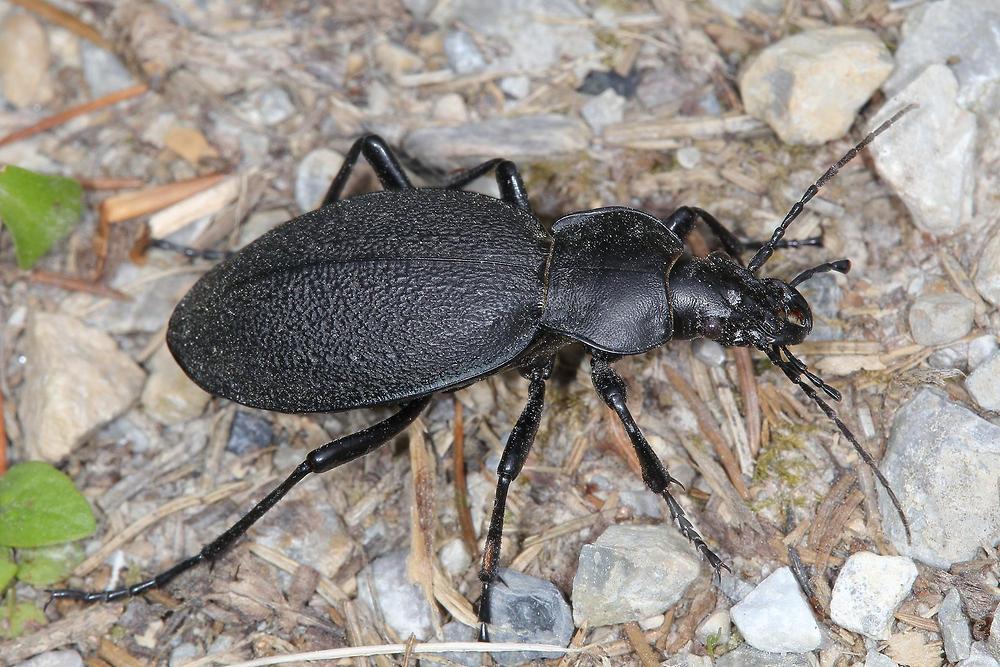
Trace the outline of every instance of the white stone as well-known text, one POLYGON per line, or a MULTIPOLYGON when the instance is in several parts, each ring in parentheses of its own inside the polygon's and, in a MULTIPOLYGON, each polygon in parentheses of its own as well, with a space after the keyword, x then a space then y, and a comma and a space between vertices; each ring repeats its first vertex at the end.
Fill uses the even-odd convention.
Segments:
POLYGON ((695 632, 695 638, 703 645, 707 645, 709 637, 714 637, 716 645, 723 645, 727 643, 731 636, 731 617, 728 609, 721 609, 714 612, 704 619, 695 632))
POLYGON ((978 260, 978 268, 974 280, 975 287, 982 297, 995 306, 1000 307, 1000 233, 988 239, 978 260))
POLYGON ((1000 507, 997 502, 997 490, 1000 486, 1000 427, 992 424, 937 390, 924 388, 897 411, 893 422, 886 454, 880 467, 899 499, 910 520, 913 540, 908 540, 898 515, 882 487, 877 487, 884 530, 898 552, 934 567, 947 570, 953 563, 973 559, 983 545, 996 545, 1000 540, 1000 507))
POLYGON ((522 75, 502 77, 499 82, 499 86, 502 91, 515 99, 521 99, 525 97, 530 93, 531 81, 529 77, 522 75))
POLYGON ((888 639, 896 611, 909 594, 917 575, 917 568, 909 558, 897 556, 883 556, 868 552, 858 552, 850 557, 841 570, 834 585, 830 607, 830 614, 833 621, 842 627, 874 639, 888 639))
POLYGON ((920 106, 908 113, 869 147, 878 171, 905 203, 919 229, 937 235, 954 233, 971 216, 975 181, 975 157, 977 129, 975 116, 957 105, 957 80, 945 65, 931 65, 909 85, 885 103, 870 125, 874 127, 905 106, 914 103, 920 106))
POLYGON ((822 639, 820 631, 809 605, 789 567, 782 567, 775 571, 760 583, 756 588, 731 610, 732 620, 749 645, 759 650, 774 653, 801 653, 818 648, 822 639))
POLYGON ((857 111, 890 74, 894 65, 889 51, 875 33, 857 28, 833 27, 806 31, 783 39, 765 48, 741 74, 739 85, 747 113, 768 123, 785 143, 819 144, 842 137, 854 122, 857 111))
POLYGON ((621 122, 624 116, 626 99, 610 88, 587 101, 581 109, 581 114, 596 135, 602 133, 605 127, 621 122))
POLYGON ((995 352, 1000 348, 996 337, 990 334, 986 334, 969 341, 967 355, 967 366, 970 370, 974 370, 992 357, 995 352))
POLYGON ((1000 352, 995 352, 987 361, 979 365, 965 380, 966 389, 979 406, 984 409, 996 412, 1000 410, 1000 352))
POLYGON ((896 68, 884 87, 890 94, 894 94, 906 86, 928 66, 947 64, 959 82, 958 100, 961 105, 970 110, 977 106, 986 111, 997 103, 998 85, 1000 78, 1000 5, 995 0, 942 0, 934 2, 925 2, 909 11, 903 26, 903 38, 895 54, 896 68))
POLYGON ((211 396, 195 384, 182 370, 166 346, 162 345, 150 361, 150 372, 141 396, 141 402, 147 413, 162 424, 169 425, 185 422, 201 415, 211 396))
POLYGON ((454 538, 444 543, 438 552, 439 559, 446 572, 453 576, 462 576, 467 572, 472 560, 461 538, 454 538))
POLYGON ((469 120, 469 114, 468 109, 463 97, 456 93, 448 93, 437 98, 434 102, 432 113, 433 117, 437 120, 454 124, 463 123, 469 120))
POLYGON ((977 641, 972 646, 969 657, 957 663, 957 667, 1000 667, 1000 664, 997 660, 990 652, 985 642, 977 641))
POLYGON ((687 588, 699 575, 701 567, 688 542, 671 526, 612 525, 594 543, 583 546, 573 584, 572 596, 574 621, 578 627, 586 622, 592 627, 639 620, 664 611, 679 600, 687 588))
POLYGON ((679 165, 685 169, 692 169, 698 166, 701 160, 701 152, 696 146, 689 146, 679 149, 676 153, 676 158, 679 165))
POLYGON ((82 64, 85 78, 92 98, 98 98, 134 85, 135 81, 132 75, 118 57, 110 51, 92 44, 85 40, 81 40, 82 58, 82 64))
POLYGON ((469 34, 463 31, 452 31, 445 36, 443 47, 450 66, 458 74, 469 74, 483 69, 487 63, 475 42, 469 34))
POLYGON ((945 344, 962 338, 971 331, 974 317, 974 304, 963 296, 954 292, 923 295, 912 304, 909 314, 909 323, 912 337, 919 345, 932 346, 945 344))
POLYGON ((864 664, 864 667, 898 667, 897 663, 887 656, 874 650, 870 650, 867 654, 864 664))
POLYGON ((433 637, 432 610, 420 587, 407 580, 406 569, 407 552, 403 551, 396 551, 377 558, 357 575, 358 589, 358 599, 366 604, 375 614, 375 618, 383 617, 387 625, 395 631, 399 636, 409 638, 412 634, 418 639, 429 639, 433 637))
POLYGON ((30 317, 25 336, 26 378, 18 406, 18 414, 24 430, 25 458, 57 462, 74 450, 96 429, 122 413, 137 400, 145 377, 144 372, 117 344, 108 334, 86 326, 77 319, 64 315, 36 313, 30 317))
POLYGON ((315 210, 321 203, 323 198, 344 162, 344 156, 330 149, 320 148, 312 151, 303 158, 298 168, 295 186, 295 198, 300 210, 304 212, 315 210))

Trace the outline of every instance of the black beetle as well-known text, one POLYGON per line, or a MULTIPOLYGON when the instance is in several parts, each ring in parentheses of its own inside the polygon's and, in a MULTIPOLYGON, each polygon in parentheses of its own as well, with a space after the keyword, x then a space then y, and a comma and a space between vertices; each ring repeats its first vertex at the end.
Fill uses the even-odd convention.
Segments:
POLYGON ((506 494, 525 462, 540 421, 546 384, 557 349, 580 341, 590 350, 593 385, 617 415, 634 445, 648 489, 664 497, 679 528, 716 570, 726 566, 702 539, 668 489, 672 479, 640 431, 626 404, 626 384, 610 364, 624 355, 640 354, 674 339, 710 338, 726 346, 750 346, 762 351, 831 418, 874 471, 902 515, 897 499, 865 450, 809 382, 837 401, 841 396, 792 355, 786 347, 804 341, 812 326, 810 307, 795 287, 818 272, 849 270, 847 260, 820 264, 787 282, 755 275, 777 248, 802 244, 782 241, 784 232, 818 190, 863 148, 901 116, 909 106, 878 127, 810 186, 745 268, 739 258, 746 246, 705 210, 683 206, 664 220, 632 208, 610 207, 564 215, 547 232, 533 213, 515 164, 496 158, 461 173, 440 188, 414 188, 386 143, 373 134, 356 141, 319 209, 277 227, 205 274, 176 307, 167 330, 167 344, 183 370, 206 391, 251 407, 294 413, 329 412, 386 405, 401 406, 390 418, 313 450, 293 473, 236 523, 196 555, 137 585, 104 592, 53 590, 53 597, 89 601, 114 600, 160 586, 202 561, 213 561, 306 475, 329 470, 371 452, 405 429, 439 392, 455 390, 503 370, 517 368, 530 383, 528 402, 510 434, 498 467, 498 486, 481 567, 480 636, 485 641, 489 612, 488 595, 498 567, 506 494), (360 154, 371 164, 385 190, 345 199, 339 198, 360 154), (697 258, 685 250, 684 240, 701 218, 729 253, 697 258), (458 189, 494 169, 501 199, 458 189))

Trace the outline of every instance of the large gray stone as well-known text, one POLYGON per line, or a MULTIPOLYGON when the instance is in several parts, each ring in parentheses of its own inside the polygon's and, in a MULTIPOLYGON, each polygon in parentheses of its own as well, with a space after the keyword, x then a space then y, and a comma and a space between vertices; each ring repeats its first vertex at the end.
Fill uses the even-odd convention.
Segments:
POLYGON ((912 532, 912 542, 908 542, 900 519, 883 489, 878 487, 880 508, 886 532, 898 552, 935 567, 947 569, 952 563, 972 559, 982 545, 996 545, 1000 540, 1000 505, 997 501, 997 490, 1000 485, 1000 429, 935 389, 923 388, 896 413, 885 456, 881 468, 907 514, 912 532))
POLYGON ((971 216, 975 181, 975 157, 977 129, 975 116, 957 105, 957 82, 953 73, 945 65, 932 65, 905 88, 885 103, 872 122, 873 127, 908 104, 919 104, 869 147, 877 169, 903 201, 912 215, 914 224, 921 230, 938 235, 955 233, 971 216))
POLYGON ((819 144, 842 137, 853 123, 858 110, 889 75, 894 64, 888 50, 875 33, 857 28, 834 27, 805 31, 772 44, 762 51, 740 77, 740 89, 747 113, 768 123, 785 143, 819 144))
POLYGON ((807 601, 790 569, 784 566, 776 570, 760 583, 756 588, 731 610, 732 620, 748 644, 759 650, 771 653, 801 653, 813 650, 819 647, 822 639, 820 631, 807 601))
POLYGON ((698 577, 701 567, 688 542, 671 526, 642 526, 616 525, 610 527, 592 544, 583 546, 573 584, 573 617, 577 627, 587 622, 591 627, 640 620, 664 611, 679 600, 690 583, 698 577))
MULTIPOLYGON (((489 629, 491 641, 548 644, 567 646, 572 638, 574 627, 571 609, 560 591, 551 582, 507 569, 501 569, 490 595, 490 614, 491 622, 489 629)), ((561 652, 545 653, 499 652, 492 654, 494 662, 503 665, 516 665, 534 660, 559 658, 565 655, 561 652)))
POLYGON ((851 556, 840 571, 833 589, 830 610, 831 619, 840 626, 874 639, 888 639, 896 610, 909 594, 917 575, 916 567, 909 558, 894 556, 883 556, 869 552, 858 552, 851 556))
POLYGON ((78 320, 66 315, 35 313, 29 320, 25 337, 25 354, 27 358, 26 379, 18 405, 18 414, 24 430, 25 458, 57 462, 79 446, 93 431, 122 413, 138 399, 145 377, 143 370, 105 333, 86 326, 78 320))
POLYGON ((960 339, 971 331, 974 317, 974 304, 959 293, 952 292, 923 295, 914 302, 909 311, 909 323, 912 337, 918 344, 929 346, 941 345, 960 339))
POLYGON ((1000 411, 1000 352, 995 352, 990 358, 976 368, 965 380, 966 389, 979 406, 985 410, 1000 411))

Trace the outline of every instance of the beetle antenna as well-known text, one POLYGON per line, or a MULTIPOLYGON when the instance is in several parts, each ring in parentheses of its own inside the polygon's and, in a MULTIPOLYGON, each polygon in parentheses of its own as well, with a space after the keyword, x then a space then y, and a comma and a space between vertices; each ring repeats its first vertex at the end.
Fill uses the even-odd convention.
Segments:
POLYGON ((842 394, 835 388, 828 384, 819 376, 809 371, 806 365, 792 354, 785 345, 778 348, 783 352, 788 362, 800 373, 805 375, 812 383, 816 387, 824 391, 831 399, 839 402, 842 398, 842 394))
POLYGON ((775 248, 792 222, 797 218, 804 208, 805 204, 809 202, 827 182, 833 178, 843 167, 855 157, 879 135, 887 129, 906 113, 915 108, 917 104, 909 104, 900 110, 870 133, 831 167, 812 185, 807 189, 798 202, 794 204, 778 227, 774 231, 770 240, 761 247, 748 264, 748 269, 754 273, 772 256, 775 248))
POLYGON ((810 385, 802 381, 799 366, 805 366, 796 359, 792 362, 782 358, 778 345, 772 348, 763 350, 773 364, 782 370, 784 374, 816 403, 829 419, 833 421, 843 435, 850 442, 861 458, 873 472, 880 484, 887 493, 901 520, 909 543, 912 538, 908 520, 897 496, 871 456, 861 445, 846 425, 837 415, 836 411, 818 395, 810 385))
POLYGON ((851 270, 851 262, 847 259, 842 259, 831 262, 827 262, 802 272, 796 276, 788 283, 791 287, 795 287, 811 278, 815 275, 831 271, 835 271, 846 275, 851 270))

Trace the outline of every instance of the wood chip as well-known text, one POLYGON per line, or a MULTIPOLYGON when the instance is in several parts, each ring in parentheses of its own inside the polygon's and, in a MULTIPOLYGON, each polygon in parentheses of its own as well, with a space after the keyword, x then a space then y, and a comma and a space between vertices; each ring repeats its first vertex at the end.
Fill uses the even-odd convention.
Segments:
POLYGON ((224 178, 224 174, 215 174, 177 182, 113 196, 107 198, 100 205, 101 223, 114 224, 159 211, 213 186, 224 178))
POLYGON ((178 231, 198 219, 215 214, 239 196, 241 179, 236 176, 231 176, 203 191, 188 197, 154 214, 149 221, 150 234, 153 239, 162 239, 178 231))
POLYGON ((197 165, 202 158, 217 157, 218 153, 201 132, 195 128, 180 126, 173 126, 167 130, 164 139, 164 145, 175 152, 192 165, 197 165))

